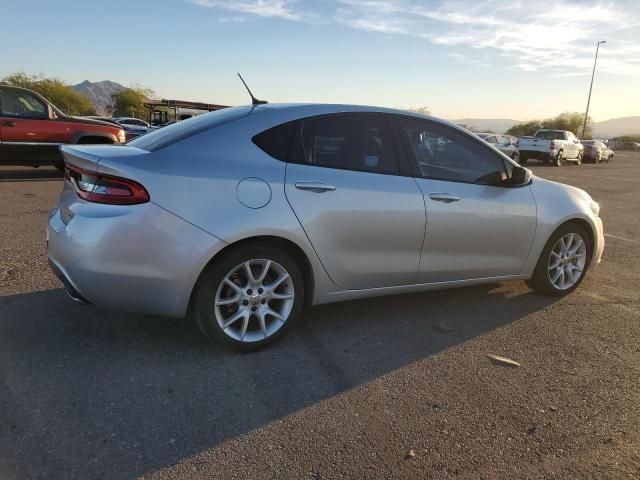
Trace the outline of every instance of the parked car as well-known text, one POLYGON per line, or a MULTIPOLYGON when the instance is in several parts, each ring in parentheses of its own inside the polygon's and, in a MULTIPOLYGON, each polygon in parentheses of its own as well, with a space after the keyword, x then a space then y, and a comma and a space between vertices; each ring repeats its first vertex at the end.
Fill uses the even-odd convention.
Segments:
POLYGON ((119 124, 134 127, 138 127, 142 128, 149 129, 153 128, 149 123, 143 120, 137 118, 129 117, 114 117, 113 120, 119 124))
POLYGON ((157 130, 122 146, 63 146, 67 169, 64 189, 48 221, 48 259, 73 298, 109 308, 177 317, 191 315, 207 337, 244 351, 259 348, 279 338, 300 316, 304 306, 361 298, 521 279, 538 292, 565 296, 579 285, 590 266, 599 263, 605 246, 598 204, 583 190, 538 178, 485 143, 475 135, 446 121, 409 112, 371 107, 336 105, 266 105, 226 108, 157 130))
POLYGON ((0 85, 0 164, 29 166, 54 165, 59 169, 63 169, 63 159, 59 151, 60 144, 116 144, 125 142, 125 133, 122 127, 102 121, 67 115, 39 94, 31 90, 4 85, 0 85))
POLYGON ((140 127, 136 127, 125 124, 121 124, 116 121, 112 117, 90 116, 84 118, 88 118, 108 122, 119 126, 124 129, 125 133, 125 141, 127 142, 131 140, 147 133, 147 129, 144 129, 140 127))
POLYGON ((489 133, 476 133, 476 135, 499 150, 517 163, 519 163, 519 150, 516 144, 512 141, 510 137, 506 135, 500 135, 489 133))
POLYGON ((603 161, 607 163, 614 158, 615 154, 603 141, 599 140, 584 140, 580 143, 582 143, 584 147, 584 158, 592 161, 597 164, 603 161))
POLYGON ((573 161, 578 165, 582 164, 583 152, 583 146, 574 134, 570 131, 547 129, 542 129, 537 131, 533 137, 523 137, 519 140, 520 160, 521 165, 525 165, 529 159, 536 159, 541 160, 545 163, 553 162, 554 166, 561 166, 565 160, 569 160, 573 161))

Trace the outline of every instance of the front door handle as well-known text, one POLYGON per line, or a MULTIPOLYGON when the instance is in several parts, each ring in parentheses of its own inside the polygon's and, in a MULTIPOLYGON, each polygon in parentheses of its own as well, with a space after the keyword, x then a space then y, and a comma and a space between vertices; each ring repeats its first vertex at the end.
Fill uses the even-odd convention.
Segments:
POLYGON ((316 193, 320 193, 330 191, 335 191, 336 187, 332 185, 327 184, 320 182, 296 182, 295 185, 296 188, 302 190, 311 191, 316 193))
POLYGON ((429 196, 432 200, 441 202, 446 203, 450 203, 455 202, 460 200, 460 197, 455 196, 447 193, 431 193, 429 196))
POLYGON ((13 121, 2 121, 0 124, 1 126, 8 127, 13 127, 15 126, 15 122, 13 121))

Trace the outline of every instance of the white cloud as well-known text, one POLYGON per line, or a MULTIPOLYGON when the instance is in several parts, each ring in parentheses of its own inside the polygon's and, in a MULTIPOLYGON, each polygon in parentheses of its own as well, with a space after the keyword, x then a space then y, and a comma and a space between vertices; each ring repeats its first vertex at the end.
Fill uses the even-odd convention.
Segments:
MULTIPOLYGON (((635 0, 356 0, 186 0, 196 4, 229 12, 229 16, 222 16, 218 22, 243 22, 255 17, 268 17, 299 21, 317 21, 328 18, 349 28, 381 34, 410 36, 445 47, 443 54, 457 61, 465 61, 455 56, 462 49, 482 50, 485 61, 475 63, 485 65, 498 60, 511 62, 514 68, 524 71, 579 74, 591 71, 596 41, 606 38, 607 44, 602 47, 598 63, 600 70, 615 74, 640 76, 640 11, 635 0)), ((466 56, 466 61, 473 65, 476 54, 466 56)))
POLYGON ((633 0, 602 1, 536 0, 525 1, 483 0, 478 1, 442 0, 426 3, 415 0, 341 0, 335 16, 338 22, 349 27, 375 32, 396 33, 423 38, 435 44, 449 47, 487 49, 512 60, 517 68, 525 71, 548 70, 580 73, 591 69, 596 41, 607 38, 608 43, 602 47, 598 68, 613 74, 640 74, 640 41, 634 43, 623 39, 625 33, 633 32, 640 39, 640 12, 633 8, 633 0))
POLYGON ((205 7, 216 7, 244 14, 260 16, 261 17, 274 17, 292 20, 300 20, 300 15, 294 12, 292 7, 296 2, 296 0, 233 0, 229 1, 221 0, 192 0, 193 3, 205 7))

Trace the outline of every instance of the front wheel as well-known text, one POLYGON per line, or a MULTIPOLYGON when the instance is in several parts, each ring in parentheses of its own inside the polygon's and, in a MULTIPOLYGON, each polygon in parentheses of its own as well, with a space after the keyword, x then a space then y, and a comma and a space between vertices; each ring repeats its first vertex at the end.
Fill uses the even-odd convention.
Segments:
POLYGON ((594 159, 594 163, 597 164, 599 164, 601 161, 601 154, 599 153, 597 153, 594 159))
POLYGON ((299 318, 304 302, 304 283, 302 274, 296 262, 285 252, 269 244, 257 243, 244 246, 225 254, 206 268, 196 288, 192 313, 198 326, 208 338, 236 350, 245 351, 257 350, 271 343, 281 336, 299 318))
POLYGON ((582 163, 583 158, 583 154, 581 153, 579 153, 576 159, 576 165, 581 165, 582 163))
POLYGON ((527 159, 525 158, 520 157, 519 153, 518 152, 514 152, 511 158, 512 158, 513 161, 523 166, 527 164, 527 159))
POLYGON ((582 281, 589 266, 590 247, 587 242, 588 237, 583 228, 576 224, 570 223, 562 226, 551 236, 541 254, 532 277, 527 283, 531 288, 540 293, 558 296, 566 295, 576 289, 582 281))
POLYGON ((561 150, 557 155, 554 161, 554 165, 558 167, 562 166, 563 162, 563 153, 561 150))

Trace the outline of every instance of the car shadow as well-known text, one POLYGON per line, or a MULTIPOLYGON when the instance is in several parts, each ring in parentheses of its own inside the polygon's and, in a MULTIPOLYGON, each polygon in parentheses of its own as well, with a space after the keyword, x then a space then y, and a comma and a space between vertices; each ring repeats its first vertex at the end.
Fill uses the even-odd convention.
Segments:
POLYGON ((0 443, 3 447, 0 476, 30 478, 43 474, 48 478, 129 478, 151 472, 352 388, 548 307, 555 299, 535 295, 518 282, 506 284, 360 300, 316 307, 307 311, 298 325, 277 344, 254 354, 234 354, 207 342, 192 324, 186 321, 111 312, 95 307, 74 304, 61 289, 0 297, 0 443))
POLYGON ((26 167, 22 168, 18 167, 2 167, 0 170, 0 182, 31 181, 43 181, 58 180, 63 178, 63 173, 53 167, 38 167, 40 168, 26 167))

